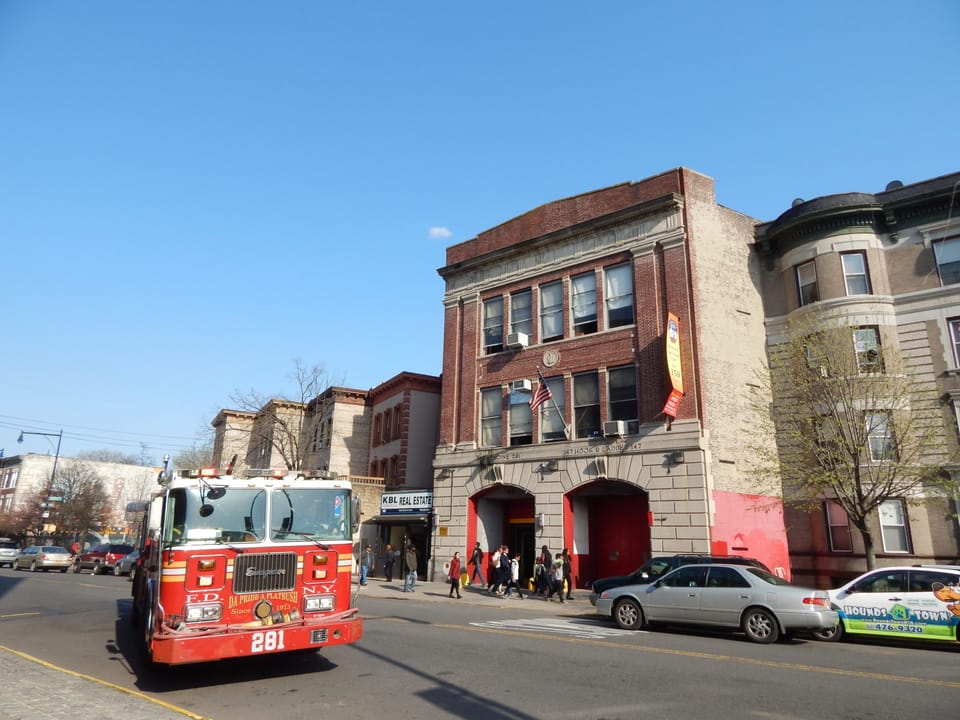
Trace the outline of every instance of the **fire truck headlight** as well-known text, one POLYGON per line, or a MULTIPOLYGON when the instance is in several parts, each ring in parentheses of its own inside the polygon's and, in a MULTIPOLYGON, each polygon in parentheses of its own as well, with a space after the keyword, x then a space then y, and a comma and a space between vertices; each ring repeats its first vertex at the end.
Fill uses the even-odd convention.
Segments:
POLYGON ((334 597, 330 595, 324 595, 322 596, 314 595, 305 597, 305 604, 304 608, 305 612, 313 612, 330 611, 334 609, 334 597))
POLYGON ((185 609, 185 622, 190 623, 216 621, 220 620, 222 609, 220 604, 198 604, 196 605, 188 605, 185 609))

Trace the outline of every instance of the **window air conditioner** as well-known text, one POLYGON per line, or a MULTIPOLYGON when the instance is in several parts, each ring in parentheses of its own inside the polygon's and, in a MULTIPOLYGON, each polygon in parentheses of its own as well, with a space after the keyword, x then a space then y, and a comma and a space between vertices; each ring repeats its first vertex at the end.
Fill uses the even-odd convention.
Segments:
POLYGON ((529 339, 526 333, 519 332, 507 334, 507 346, 514 349, 527 347, 529 344, 529 339))
POLYGON ((603 433, 605 437, 620 437, 626 434, 627 425, 626 421, 620 420, 614 421, 606 421, 603 425, 603 433))
POLYGON ((532 385, 531 380, 527 379, 520 379, 512 382, 511 387, 511 392, 532 392, 532 385))

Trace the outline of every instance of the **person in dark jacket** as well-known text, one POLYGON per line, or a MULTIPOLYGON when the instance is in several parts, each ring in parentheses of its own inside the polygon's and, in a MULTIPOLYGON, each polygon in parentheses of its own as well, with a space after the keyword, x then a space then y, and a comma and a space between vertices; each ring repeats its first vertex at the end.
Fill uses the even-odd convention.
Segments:
POLYGON ((473 566, 472 573, 470 579, 470 584, 472 585, 474 578, 480 577, 479 578, 481 586, 487 584, 482 572, 482 566, 484 558, 484 554, 479 541, 477 541, 471 556, 470 562, 473 566))

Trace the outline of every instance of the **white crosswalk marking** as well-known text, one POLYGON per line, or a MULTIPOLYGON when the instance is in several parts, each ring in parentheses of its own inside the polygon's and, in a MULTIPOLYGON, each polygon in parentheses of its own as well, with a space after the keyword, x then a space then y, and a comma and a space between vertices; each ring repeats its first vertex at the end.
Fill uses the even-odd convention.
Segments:
POLYGON ((469 624, 476 627, 529 632, 539 632, 563 635, 586 639, 600 639, 617 636, 636 635, 638 631, 624 630, 617 627, 600 619, 594 620, 578 618, 564 618, 548 617, 550 618, 517 619, 498 621, 473 622, 469 624))

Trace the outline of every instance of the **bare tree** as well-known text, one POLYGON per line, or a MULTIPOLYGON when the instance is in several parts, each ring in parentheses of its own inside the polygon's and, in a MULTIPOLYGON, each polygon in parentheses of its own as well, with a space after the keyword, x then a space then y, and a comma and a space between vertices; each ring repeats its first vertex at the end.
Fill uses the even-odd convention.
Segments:
POLYGON ((93 449, 79 452, 74 455, 75 459, 97 462, 109 462, 121 464, 136 465, 151 464, 145 461, 145 446, 141 446, 142 449, 140 455, 129 454, 107 449, 93 449))
POLYGON ((814 325, 809 320, 788 326, 786 338, 770 350, 770 396, 774 398, 773 407, 754 406, 760 416, 773 415, 777 444, 769 455, 760 441, 753 448, 767 477, 780 476, 785 503, 808 512, 819 508, 826 499, 839 503, 862 538, 868 570, 875 568, 875 541, 871 521, 884 501, 895 499, 918 505, 933 496, 951 494, 956 487, 943 467, 949 461, 942 413, 934 380, 916 369, 881 341, 879 327, 853 325, 840 322, 814 325))
POLYGON ((213 446, 210 442, 205 444, 195 445, 191 448, 183 451, 176 455, 172 459, 173 467, 181 469, 196 469, 211 465, 213 461, 213 446))
POLYGON ((53 504, 56 510, 56 521, 59 536, 83 537, 90 528, 103 526, 109 519, 110 505, 103 479, 92 466, 82 461, 73 460, 64 462, 53 481, 53 492, 58 499, 53 504))
POLYGON ((322 414, 311 402, 318 398, 324 390, 334 384, 323 365, 306 366, 298 359, 294 361, 294 370, 289 377, 295 389, 291 395, 266 395, 254 390, 243 393, 235 393, 232 399, 238 409, 254 413, 256 417, 251 427, 248 457, 245 464, 250 467, 263 467, 258 462, 260 457, 270 457, 276 452, 288 470, 305 470, 305 463, 310 453, 318 422, 322 414))

